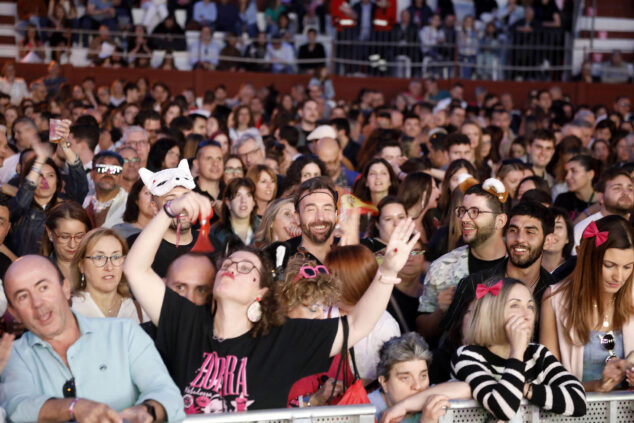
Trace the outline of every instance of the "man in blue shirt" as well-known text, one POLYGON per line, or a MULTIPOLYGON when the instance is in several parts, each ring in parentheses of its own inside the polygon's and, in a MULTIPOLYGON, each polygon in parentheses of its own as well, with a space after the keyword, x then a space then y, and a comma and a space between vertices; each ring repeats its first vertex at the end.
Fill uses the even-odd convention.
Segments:
POLYGON ((0 381, 0 401, 10 421, 100 421, 119 422, 178 421, 184 419, 184 406, 179 391, 170 377, 152 341, 133 321, 126 319, 90 319, 73 313, 69 306, 70 284, 47 258, 28 254, 10 265, 5 275, 5 291, 11 312, 29 331, 16 342, 0 381))

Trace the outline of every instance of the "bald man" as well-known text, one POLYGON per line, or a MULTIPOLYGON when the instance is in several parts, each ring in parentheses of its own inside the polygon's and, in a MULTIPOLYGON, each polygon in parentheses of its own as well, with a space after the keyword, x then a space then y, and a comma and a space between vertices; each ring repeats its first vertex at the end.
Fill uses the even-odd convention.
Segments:
POLYGON ((344 160, 343 153, 339 143, 335 138, 329 137, 319 139, 315 144, 314 149, 315 153, 324 163, 326 167, 326 173, 338 187, 351 187, 359 174, 343 165, 341 160, 344 160))
POLYGON ((190 252, 178 258, 169 266, 165 280, 166 286, 196 305, 204 305, 210 302, 213 283, 216 271, 215 267, 210 259, 207 255, 200 253, 192 253, 190 252))
POLYGON ((55 422, 78 421, 138 422, 143 421, 179 421, 185 418, 182 399, 150 338, 130 319, 90 319, 74 313, 69 306, 70 285, 50 260, 41 256, 27 255, 14 262, 5 273, 4 286, 11 314, 29 330, 14 345, 11 355, 0 380, 0 399, 10 421, 48 421, 55 422))

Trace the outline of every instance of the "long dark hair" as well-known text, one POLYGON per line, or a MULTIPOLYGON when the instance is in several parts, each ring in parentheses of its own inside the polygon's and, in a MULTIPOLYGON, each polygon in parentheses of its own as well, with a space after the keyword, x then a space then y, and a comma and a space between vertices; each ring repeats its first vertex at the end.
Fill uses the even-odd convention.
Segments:
POLYGON ((139 212, 139 208, 138 204, 140 193, 144 186, 144 182, 140 179, 135 182, 131 188, 127 198, 126 204, 126 208, 122 218, 124 222, 130 223, 134 223, 138 220, 139 212))
POLYGON ((248 189, 253 197, 254 205, 250 218, 250 226, 255 229, 255 221, 257 214, 255 202, 255 185, 251 180, 245 177, 241 178, 234 178, 226 187, 223 193, 223 197, 222 198, 223 202, 221 210, 221 218, 219 223, 218 221, 218 226, 222 227, 231 231, 232 230, 231 223, 231 217, 229 208, 225 200, 233 200, 237 194, 239 188, 244 187, 248 189))
POLYGON ((385 166, 388 172, 390 180, 390 185, 388 189, 388 195, 396 195, 398 188, 398 179, 394 173, 392 167, 385 159, 379 158, 374 158, 365 167, 363 172, 360 177, 354 182, 353 191, 354 195, 366 202, 371 202, 371 193, 369 189, 366 185, 368 175, 371 167, 376 164, 379 163, 385 166))
POLYGON ((148 156, 147 164, 147 168, 153 172, 157 172, 163 169, 163 163, 168 152, 174 147, 178 147, 181 153, 181 148, 175 140, 170 138, 160 138, 154 143, 150 149, 148 156))
MULTIPOLYGON (((58 167, 55 163, 51 158, 47 158, 44 164, 51 166, 55 172, 56 178, 56 189, 54 194, 49 204, 56 204, 58 200, 58 197, 61 191, 63 183, 61 173, 58 167)), ((20 184, 24 183, 26 177, 30 172, 32 168, 37 157, 33 157, 25 162, 19 177, 20 184)))

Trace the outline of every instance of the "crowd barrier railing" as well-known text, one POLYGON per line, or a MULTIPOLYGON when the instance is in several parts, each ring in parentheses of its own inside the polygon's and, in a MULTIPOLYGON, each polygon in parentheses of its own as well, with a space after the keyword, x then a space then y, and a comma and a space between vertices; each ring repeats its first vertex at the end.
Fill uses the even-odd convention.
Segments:
POLYGON ((371 405, 356 405, 334 406, 300 408, 278 409, 252 411, 244 413, 216 414, 217 415, 199 415, 188 417, 185 423, 250 423, 255 422, 278 423, 310 423, 314 422, 325 423, 374 423, 375 419, 375 407, 371 405))
MULTIPOLYGON (((561 423, 565 422, 584 423, 617 423, 634 422, 634 392, 622 391, 616 391, 607 393, 590 393, 586 394, 587 412, 583 417, 569 417, 547 412, 523 400, 518 418, 512 422, 535 423, 561 423)), ((439 423, 468 422, 484 422, 495 421, 491 414, 473 400, 453 400, 450 407, 444 416, 440 418, 439 423)))
MULTIPOLYGON (((281 409, 263 410, 240 413, 190 416, 186 419, 186 423, 250 423, 254 422, 279 423, 374 423, 375 408, 371 405, 347 405, 340 406, 281 409)), ((634 391, 616 391, 608 393, 588 393, 586 398, 587 402, 587 413, 581 417, 568 417, 544 411, 524 400, 517 417, 513 422, 534 423, 562 423, 566 422, 583 423, 617 423, 634 422, 634 391)), ((488 422, 496 420, 485 409, 481 407, 473 400, 452 400, 446 414, 440 418, 439 423, 469 423, 488 422)))

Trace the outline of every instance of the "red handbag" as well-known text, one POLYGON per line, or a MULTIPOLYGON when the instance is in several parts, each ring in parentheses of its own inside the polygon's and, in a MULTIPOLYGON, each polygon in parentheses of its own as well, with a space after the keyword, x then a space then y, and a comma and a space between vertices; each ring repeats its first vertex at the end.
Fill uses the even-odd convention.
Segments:
MULTIPOLYGON (((347 387, 341 399, 336 403, 339 405, 370 404, 370 400, 360 377, 356 363, 354 351, 352 348, 348 349, 348 340, 349 328, 347 316, 341 317, 344 339, 341 354, 341 358, 337 372, 337 376, 334 380, 338 380, 340 371, 345 371, 343 382, 347 387), (348 384, 345 375, 350 372, 346 370, 350 367, 348 356, 352 364, 352 370, 353 380, 348 384)), ((334 387, 329 399, 328 404, 330 404, 334 393, 334 387)))

